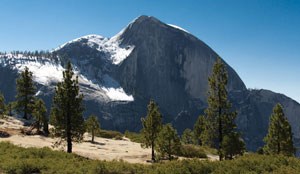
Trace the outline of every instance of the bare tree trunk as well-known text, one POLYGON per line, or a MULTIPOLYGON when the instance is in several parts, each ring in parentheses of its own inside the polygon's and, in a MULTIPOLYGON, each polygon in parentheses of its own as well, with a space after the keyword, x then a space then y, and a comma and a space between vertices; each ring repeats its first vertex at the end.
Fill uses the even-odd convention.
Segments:
POLYGON ((94 130, 92 130, 92 143, 94 143, 94 130))
POLYGON ((223 130, 222 125, 222 120, 221 116, 222 112, 220 104, 221 98, 220 91, 218 92, 219 102, 219 107, 218 116, 219 120, 218 118, 219 124, 219 150, 218 148, 219 156, 219 157, 220 162, 223 158, 222 151, 222 145, 223 137, 222 128, 223 130))
POLYGON ((27 116, 28 105, 27 96, 25 96, 25 100, 24 113, 24 117, 23 118, 27 120, 28 119, 27 116))
POLYGON ((67 132, 66 130, 67 136, 67 151, 68 153, 72 153, 72 146, 71 131, 71 120, 69 112, 67 115, 67 132))
POLYGON ((154 148, 154 142, 153 140, 151 144, 152 148, 152 161, 155 161, 155 157, 154 148))
POLYGON ((170 162, 171 160, 171 155, 172 151, 171 146, 171 141, 169 140, 168 144, 169 142, 169 155, 168 153, 169 157, 170 162))

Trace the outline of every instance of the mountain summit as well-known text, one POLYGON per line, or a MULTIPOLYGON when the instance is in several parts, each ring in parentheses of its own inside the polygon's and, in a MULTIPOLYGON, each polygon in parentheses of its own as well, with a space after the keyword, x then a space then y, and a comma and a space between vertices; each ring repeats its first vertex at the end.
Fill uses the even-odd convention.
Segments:
MULTIPOLYGON (((42 97, 50 108, 52 94, 56 83, 61 80, 63 68, 67 60, 71 61, 79 78, 81 90, 85 97, 86 110, 85 115, 94 114, 98 115, 103 128, 107 129, 139 131, 141 127, 140 118, 146 116, 146 107, 151 97, 158 103, 163 114, 164 122, 171 122, 181 132, 186 128, 191 128, 199 115, 203 113, 207 105, 208 78, 211 73, 213 65, 218 56, 210 47, 187 31, 177 26, 164 23, 154 17, 146 16, 140 16, 132 22, 118 34, 111 38, 95 35, 84 36, 66 43, 49 53, 32 55, 21 53, 0 54, 0 89, 4 94, 8 101, 13 101, 15 94, 15 82, 17 75, 26 65, 34 74, 34 79, 38 86, 37 96, 42 97)), ((238 74, 223 59, 228 71, 228 89, 231 102, 238 111, 237 123, 249 150, 254 150, 263 145, 262 139, 266 135, 270 115, 275 104, 280 103, 284 106, 287 117, 291 124, 296 142, 300 139, 300 127, 298 113, 300 113, 300 105, 293 100, 283 95, 266 90, 248 90, 238 74)))

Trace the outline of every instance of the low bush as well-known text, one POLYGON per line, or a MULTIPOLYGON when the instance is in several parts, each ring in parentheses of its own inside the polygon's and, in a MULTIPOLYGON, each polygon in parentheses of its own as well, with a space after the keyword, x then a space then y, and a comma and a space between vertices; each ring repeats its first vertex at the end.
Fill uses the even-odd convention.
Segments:
POLYGON ((206 154, 217 155, 218 155, 218 153, 217 149, 211 148, 207 146, 198 146, 199 148, 203 150, 206 154))
POLYGON ((48 148, 23 148, 4 142, 0 142, 0 173, 20 174, 35 173, 70 173, 78 174, 82 173, 87 174, 116 174, 120 173, 129 174, 154 174, 158 173, 163 174, 207 174, 212 173, 216 174, 231 173, 273 173, 277 174, 296 173, 300 173, 300 162, 297 158, 281 156, 273 156, 253 154, 248 154, 233 160, 225 161, 217 161, 213 162, 206 160, 192 159, 172 161, 166 161, 162 163, 156 163, 151 165, 137 164, 132 164, 121 161, 106 161, 90 160, 76 155, 58 151, 53 151, 48 148))
POLYGON ((142 134, 140 133, 133 132, 125 131, 125 137, 129 138, 132 142, 141 143, 145 142, 144 141, 144 138, 142 134))
POLYGON ((101 137, 104 138, 112 139, 121 140, 123 138, 123 134, 117 131, 105 130, 100 130, 95 136, 101 137))
POLYGON ((191 158, 207 158, 207 156, 204 150, 199 146, 188 144, 184 144, 183 146, 182 144, 180 151, 175 155, 191 158))

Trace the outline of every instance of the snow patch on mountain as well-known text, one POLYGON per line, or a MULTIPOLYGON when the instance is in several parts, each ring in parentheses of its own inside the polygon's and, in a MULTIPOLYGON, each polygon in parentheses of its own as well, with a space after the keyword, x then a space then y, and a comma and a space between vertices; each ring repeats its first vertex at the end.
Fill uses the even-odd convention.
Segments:
POLYGON ((166 24, 176 29, 178 29, 187 33, 190 33, 188 31, 178 26, 171 24, 166 24))
POLYGON ((48 85, 54 82, 55 84, 63 79, 63 74, 64 68, 60 65, 55 64, 48 62, 43 63, 39 62, 26 62, 24 63, 19 63, 15 65, 19 72, 20 72, 24 71, 25 67, 28 67, 29 69, 33 74, 33 80, 40 84, 47 86, 48 85))
POLYGON ((114 37, 110 39, 99 35, 88 35, 73 40, 66 43, 53 50, 53 51, 57 51, 70 44, 77 42, 81 42, 82 44, 86 44, 90 47, 95 49, 101 52, 108 53, 108 58, 112 64, 119 64, 130 55, 130 54, 134 48, 134 46, 121 46, 121 40, 117 39, 120 37, 114 37))
POLYGON ((108 44, 111 46, 107 47, 108 50, 111 54, 111 59, 112 63, 117 65, 119 64, 128 57, 134 48, 134 46, 132 46, 120 47, 120 43, 119 41, 117 42, 110 42, 109 40, 108 44))
POLYGON ((115 80, 106 74, 103 76, 103 80, 104 84, 102 88, 106 93, 109 97, 109 98, 113 100, 124 101, 134 101, 134 99, 132 95, 128 95, 116 80, 115 80))
POLYGON ((61 45, 52 51, 53 52, 57 51, 70 44, 77 42, 81 42, 85 40, 88 40, 87 44, 91 47, 95 45, 93 44, 102 44, 106 41, 105 40, 107 41, 108 39, 104 37, 99 35, 91 34, 92 35, 88 35, 77 38, 67 42, 61 45))
POLYGON ((103 97, 103 94, 108 97, 109 100, 112 101, 134 101, 134 99, 132 95, 128 95, 124 90, 114 79, 107 75, 104 75, 104 84, 100 85, 93 81, 88 79, 86 76, 80 75, 79 78, 79 83, 85 87, 86 89, 98 91, 93 94, 96 95, 99 91, 103 91, 102 92, 100 97, 103 97))
POLYGON ((0 59, 0 63, 3 67, 8 66, 13 69, 17 70, 20 74, 23 70, 24 72, 25 67, 28 67, 29 69, 33 74, 33 80, 40 84, 47 86, 49 84, 61 81, 63 77, 62 73, 64 69, 61 65, 53 62, 49 59, 40 57, 25 57, 25 56, 21 54, 15 55, 8 53, 10 54, 2 55, 0 59))
POLYGON ((134 101, 134 99, 132 95, 127 95, 124 90, 124 89, 120 87, 118 88, 107 88, 103 87, 102 89, 106 92, 106 94, 111 100, 116 101, 134 101))

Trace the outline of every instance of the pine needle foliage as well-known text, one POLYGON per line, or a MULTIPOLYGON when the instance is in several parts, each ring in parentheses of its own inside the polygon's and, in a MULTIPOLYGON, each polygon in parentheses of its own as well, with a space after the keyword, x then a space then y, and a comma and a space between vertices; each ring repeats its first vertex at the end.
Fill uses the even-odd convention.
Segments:
POLYGON ((88 133, 90 133, 92 137, 91 142, 94 143, 94 138, 96 133, 97 134, 100 130, 100 124, 96 116, 94 115, 90 115, 92 116, 89 116, 87 120, 85 122, 86 129, 88 133))
POLYGON ((6 108, 5 104, 5 100, 4 96, 0 91, 0 116, 3 116, 5 112, 6 108))
POLYGON ((274 107, 273 111, 272 115, 271 115, 269 124, 268 133, 264 139, 265 143, 266 143, 263 149, 264 153, 271 154, 280 154, 288 156, 293 156, 295 153, 295 148, 293 144, 293 136, 292 132, 291 127, 284 113, 282 106, 278 104, 274 107))
MULTIPOLYGON (((236 130, 235 117, 236 119, 237 113, 232 110, 232 106, 228 99, 227 93, 228 74, 225 65, 219 57, 213 67, 212 74, 209 78, 208 105, 207 109, 205 111, 205 119, 204 130, 201 136, 202 141, 204 145, 208 145, 208 146, 218 148, 219 160, 226 159, 227 155, 226 149, 231 149, 223 146, 227 145, 230 146, 231 143, 223 143, 224 137, 230 138, 233 142, 232 138, 238 136, 236 141, 240 140, 239 134, 235 134, 236 130)), ((236 152, 242 152, 244 149, 236 149, 235 153, 236 152)), ((242 145, 237 147, 243 147, 242 145)))
POLYGON ((36 100, 33 107, 33 112, 32 114, 36 121, 35 124, 36 128, 38 133, 40 133, 40 130, 42 126, 45 126, 43 125, 47 122, 45 121, 47 116, 47 114, 46 116, 47 111, 44 101, 41 99, 36 99, 36 100))
POLYGON ((163 157, 168 156, 166 157, 170 160, 172 160, 173 156, 172 155, 176 154, 181 148, 181 143, 176 130, 174 129, 170 123, 163 126, 162 129, 159 134, 157 142, 157 148, 158 152, 160 152, 162 156, 163 157))
POLYGON ((17 93, 16 98, 16 108, 18 113, 23 113, 24 115, 24 119, 28 119, 28 114, 32 114, 34 101, 35 101, 35 94, 36 88, 33 81, 33 73, 30 71, 29 71, 28 67, 25 67, 24 71, 22 72, 16 82, 17 93))
POLYGON ((141 132, 144 137, 144 141, 142 144, 143 147, 151 147, 152 151, 151 161, 155 161, 155 146, 157 138, 162 127, 162 116, 160 112, 157 104, 152 100, 151 99, 149 104, 148 105, 147 117, 141 119, 143 128, 141 132))
POLYGON ((85 128, 83 114, 84 109, 82 101, 83 101, 83 95, 79 93, 78 77, 76 76, 74 79, 74 74, 72 66, 70 62, 68 62, 66 69, 63 73, 63 81, 58 83, 55 90, 55 94, 53 98, 53 103, 51 113, 51 122, 54 127, 54 134, 60 137, 62 141, 67 141, 67 152, 70 153, 72 152, 72 142, 79 142, 83 139, 83 135, 85 131, 85 128))

